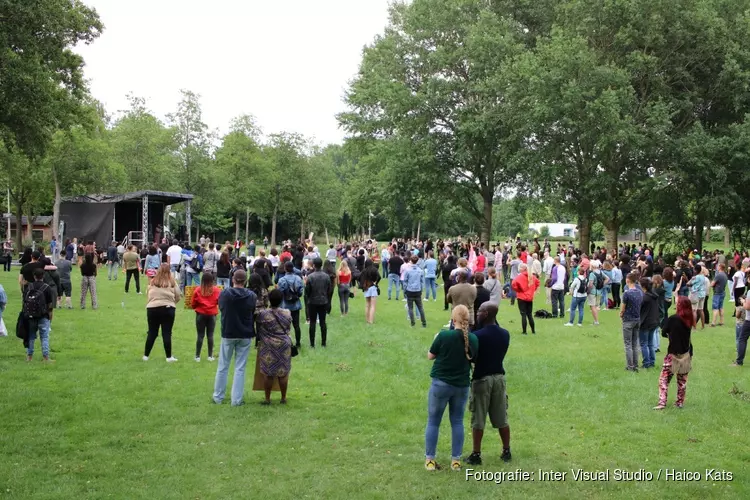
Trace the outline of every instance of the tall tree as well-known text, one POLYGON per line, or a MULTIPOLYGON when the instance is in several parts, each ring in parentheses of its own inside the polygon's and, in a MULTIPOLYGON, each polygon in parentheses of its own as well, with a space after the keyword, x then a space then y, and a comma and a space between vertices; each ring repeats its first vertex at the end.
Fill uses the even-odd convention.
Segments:
POLYGON ((380 139, 397 136, 408 140, 421 149, 430 151, 434 161, 412 164, 420 170, 429 169, 430 174, 455 184, 461 204, 482 229, 480 238, 488 243, 492 228, 492 202, 502 187, 512 185, 516 174, 510 159, 521 143, 521 139, 508 124, 508 104, 505 91, 511 59, 524 50, 524 27, 494 10, 492 3, 485 0, 416 0, 410 3, 397 3, 391 6, 389 24, 384 34, 365 50, 360 70, 346 97, 350 111, 339 116, 348 133, 380 139))
POLYGON ((0 3, 0 39, 4 45, 0 49, 0 137, 9 148, 17 146, 19 150, 30 156, 40 156, 48 144, 52 134, 59 124, 85 96, 86 88, 83 76, 83 59, 71 49, 79 43, 90 43, 99 36, 103 27, 95 10, 86 6, 79 0, 39 0, 31 2, 24 0, 5 0, 0 3))

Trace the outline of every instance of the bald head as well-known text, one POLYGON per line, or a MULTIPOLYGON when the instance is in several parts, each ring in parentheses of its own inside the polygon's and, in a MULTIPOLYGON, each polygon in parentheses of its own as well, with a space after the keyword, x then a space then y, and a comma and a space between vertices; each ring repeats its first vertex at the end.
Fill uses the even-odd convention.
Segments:
POLYGON ((496 319, 498 312, 498 306, 490 302, 485 302, 481 304, 477 313, 477 319, 479 323, 483 326, 494 324, 496 323, 496 319))

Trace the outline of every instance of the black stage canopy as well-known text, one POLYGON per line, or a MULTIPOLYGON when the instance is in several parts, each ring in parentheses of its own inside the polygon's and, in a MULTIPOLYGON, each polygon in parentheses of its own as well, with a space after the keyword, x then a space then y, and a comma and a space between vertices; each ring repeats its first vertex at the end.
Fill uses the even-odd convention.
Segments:
POLYGON ((187 201, 186 214, 186 223, 190 228, 190 205, 193 195, 154 191, 139 191, 125 194, 100 194, 63 198, 60 210, 60 219, 64 224, 64 234, 67 239, 75 237, 85 241, 94 241, 99 245, 105 247, 113 240, 122 241, 131 231, 139 231, 145 234, 145 239, 149 242, 158 241, 163 232, 165 206, 187 201))

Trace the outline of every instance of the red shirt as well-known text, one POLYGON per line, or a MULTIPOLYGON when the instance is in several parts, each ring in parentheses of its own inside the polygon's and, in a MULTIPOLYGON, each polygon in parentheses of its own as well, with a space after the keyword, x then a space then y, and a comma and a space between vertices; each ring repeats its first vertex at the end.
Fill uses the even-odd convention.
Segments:
POLYGON ((291 253, 287 251, 284 251, 280 256, 280 261, 283 262, 288 261, 292 261, 293 258, 291 253))
POLYGON ((220 293, 220 289, 216 287, 213 287, 213 293, 208 296, 201 295, 200 287, 195 289, 192 299, 191 304, 196 313, 209 316, 214 316, 218 315, 218 301, 220 293))
POLYGON ((522 251, 520 257, 521 262, 525 264, 529 263, 528 262, 528 254, 526 251, 522 251))
POLYGON ((351 273, 344 275, 346 274, 339 273, 338 276, 340 285, 341 284, 346 285, 350 283, 351 281, 351 273))
POLYGON ((484 255, 480 253, 477 257, 476 263, 475 272, 479 273, 484 271, 486 264, 486 259, 484 255))
POLYGON ((539 279, 535 276, 533 276, 531 285, 529 285, 529 280, 528 273, 525 271, 515 278, 512 283, 512 289, 517 292, 517 298, 529 302, 533 301, 535 291, 536 291, 540 284, 539 279))

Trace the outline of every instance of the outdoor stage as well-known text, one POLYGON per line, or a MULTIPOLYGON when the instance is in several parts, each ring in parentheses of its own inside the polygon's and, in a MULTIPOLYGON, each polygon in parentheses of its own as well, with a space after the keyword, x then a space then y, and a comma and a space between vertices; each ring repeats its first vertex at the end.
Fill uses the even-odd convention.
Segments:
POLYGON ((191 212, 190 205, 193 195, 154 191, 141 191, 125 194, 109 194, 87 195, 64 198, 60 210, 60 221, 64 223, 64 238, 76 237, 81 241, 93 241, 105 248, 113 241, 123 241, 130 232, 143 232, 148 243, 161 240, 165 219, 165 207, 186 201, 186 225, 189 236, 191 225, 191 212))

